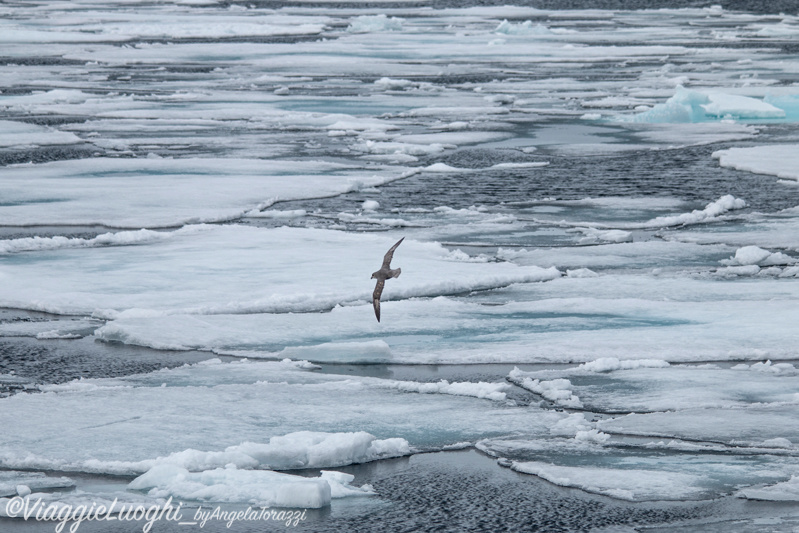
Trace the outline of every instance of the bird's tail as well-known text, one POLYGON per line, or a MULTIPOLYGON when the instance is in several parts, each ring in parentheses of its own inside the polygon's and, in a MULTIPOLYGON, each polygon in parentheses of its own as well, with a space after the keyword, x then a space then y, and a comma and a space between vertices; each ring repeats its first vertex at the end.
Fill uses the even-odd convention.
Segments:
POLYGON ((401 268, 397 268, 390 271, 390 277, 393 278, 397 278, 400 276, 401 272, 401 268))

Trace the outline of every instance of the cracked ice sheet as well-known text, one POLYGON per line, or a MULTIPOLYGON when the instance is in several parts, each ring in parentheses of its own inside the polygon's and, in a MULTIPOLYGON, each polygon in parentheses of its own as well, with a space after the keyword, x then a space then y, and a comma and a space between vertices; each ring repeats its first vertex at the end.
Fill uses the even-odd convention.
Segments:
POLYGON ((115 159, 98 158, 55 162, 36 165, 15 165, 3 168, 0 174, 0 185, 8 192, 0 209, 0 222, 4 225, 60 225, 104 225, 112 227, 165 227, 194 222, 218 221, 239 217, 249 210, 269 205, 278 199, 286 200, 337 195, 360 187, 383 184, 402 175, 397 171, 377 177, 374 172, 339 164, 295 161, 219 159, 192 158, 186 159, 115 159))
MULTIPOLYGON (((96 239, 19 239, 17 250, 41 250, 6 255, 0 268, 0 278, 10 281, 0 288, 0 302, 3 306, 73 314, 95 314, 105 317, 136 316, 152 317, 176 313, 204 314, 221 313, 279 313, 328 310, 339 304, 370 302, 375 283, 368 278, 379 267, 384 253, 398 238, 375 234, 355 234, 328 230, 280 227, 271 229, 234 225, 198 225, 170 232, 138 231, 104 235, 96 239)), ((471 262, 437 244, 406 240, 396 252, 393 266, 403 268, 403 275, 386 284, 384 299, 389 300, 457 293, 499 287, 515 283, 546 281, 561 276, 555 268, 522 267, 508 263, 471 262)), ((372 313, 371 306, 359 309, 372 313)))
POLYGON ((634 435, 665 439, 673 438, 699 442, 720 443, 730 446, 773 447, 775 442, 784 443, 780 446, 795 449, 799 441, 799 421, 796 416, 797 404, 793 403, 766 405, 755 404, 743 407, 685 409, 676 411, 626 415, 598 422, 597 426, 601 431, 613 434, 634 435))
MULTIPOLYGON (((576 413, 551 425, 549 437, 533 436, 504 437, 481 440, 475 446, 487 454, 500 459, 500 463, 520 472, 536 475, 556 484, 630 501, 708 499, 729 495, 742 488, 783 482, 799 471, 799 462, 789 441, 782 438, 761 441, 751 447, 673 440, 666 442, 615 436, 596 430, 597 426, 604 429, 603 422, 590 423, 584 414, 576 413)), ((766 433, 779 428, 767 425, 774 419, 765 419, 761 424, 766 433)), ((749 488, 740 492, 749 493, 749 488)))
POLYGON ((743 359, 794 359, 797 339, 793 321, 799 305, 799 287, 785 280, 763 279, 755 285, 727 280, 608 275, 588 278, 563 277, 544 283, 519 284, 463 299, 444 297, 383 302, 383 323, 375 322, 370 304, 338 306, 328 313, 135 316, 126 312, 95 333, 101 339, 160 348, 202 348, 224 352, 244 350, 249 356, 274 358, 295 357, 321 362, 485 363, 498 362, 582 362, 604 357, 624 359, 661 359, 673 362, 743 359), (435 340, 437 349, 430 351, 430 342, 435 340))
POLYGON ((684 454, 639 450, 607 450, 597 451, 585 446, 582 450, 556 456, 554 450, 544 454, 538 453, 526 460, 515 460, 509 463, 513 470, 538 476, 558 485, 577 488, 590 492, 629 501, 696 500, 716 498, 731 494, 742 487, 780 482, 790 477, 791 473, 799 471, 799 461, 792 457, 756 456, 740 456, 725 454, 684 454))
POLYGON ((691 408, 724 408, 743 407, 753 404, 790 403, 799 404, 799 387, 796 382, 797 369, 789 363, 773 364, 756 363, 752 368, 745 364, 729 369, 720 368, 714 365, 696 366, 670 366, 662 360, 631 360, 622 362, 613 358, 591 362, 568 369, 530 372, 514 371, 513 381, 519 383, 527 379, 549 382, 553 380, 568 380, 568 389, 587 410, 598 412, 645 412, 675 410, 691 408), (624 362, 631 369, 624 369, 624 362))
POLYGON ((297 369, 294 365, 280 362, 244 362, 222 363, 213 360, 208 363, 125 378, 81 380, 48 388, 49 392, 16 395, 2 400, 0 415, 4 427, 15 428, 0 435, 0 463, 7 468, 46 469, 110 473, 140 473, 152 467, 156 458, 184 452, 164 462, 201 469, 219 467, 219 462, 242 461, 244 451, 250 458, 240 465, 251 468, 260 448, 267 464, 288 459, 269 438, 310 430, 335 433, 367 431, 378 439, 405 439, 415 448, 437 448, 454 443, 513 433, 519 426, 532 433, 543 432, 564 415, 507 403, 450 394, 406 392, 397 389, 393 380, 321 374, 297 369), (228 407, 236 405, 233 415, 228 407))

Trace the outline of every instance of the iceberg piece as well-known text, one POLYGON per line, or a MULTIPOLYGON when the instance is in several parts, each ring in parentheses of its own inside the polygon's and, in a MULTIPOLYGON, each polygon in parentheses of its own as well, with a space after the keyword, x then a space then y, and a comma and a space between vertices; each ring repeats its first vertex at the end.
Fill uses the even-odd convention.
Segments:
POLYGON ((623 121, 650 123, 697 123, 719 118, 752 119, 766 119, 785 118, 785 111, 761 100, 745 96, 728 94, 721 92, 702 92, 678 86, 674 95, 665 102, 631 117, 622 117, 623 121))

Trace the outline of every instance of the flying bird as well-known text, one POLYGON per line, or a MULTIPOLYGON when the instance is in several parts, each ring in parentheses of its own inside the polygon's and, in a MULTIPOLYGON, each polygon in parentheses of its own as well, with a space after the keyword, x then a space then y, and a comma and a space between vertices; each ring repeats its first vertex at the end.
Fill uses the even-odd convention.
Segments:
POLYGON ((398 277, 401 273, 401 268, 391 269, 390 265, 394 252, 404 239, 403 237, 387 251, 384 257, 382 265, 380 269, 371 275, 371 279, 378 279, 373 294, 373 304, 376 317, 378 322, 380 322, 380 299, 385 284, 385 280, 398 277))

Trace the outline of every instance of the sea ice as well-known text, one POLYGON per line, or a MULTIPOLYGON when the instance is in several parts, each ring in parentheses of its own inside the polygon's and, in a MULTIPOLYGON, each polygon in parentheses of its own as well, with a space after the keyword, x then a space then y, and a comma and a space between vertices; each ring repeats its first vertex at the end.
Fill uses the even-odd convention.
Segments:
POLYGON ((709 120, 729 117, 737 119, 746 119, 750 120, 784 118, 786 115, 785 111, 761 100, 741 95, 727 94, 719 91, 703 92, 692 90, 679 86, 674 95, 664 103, 656 105, 651 109, 630 117, 623 117, 622 120, 629 120, 634 122, 659 123, 703 122, 709 120))
POLYGON ((415 450, 436 449, 449 444, 505 434, 521 426, 531 433, 543 432, 563 415, 530 408, 519 409, 502 402, 460 395, 466 393, 498 398, 496 392, 506 390, 507 384, 432 384, 431 391, 420 385, 388 379, 314 373, 280 362, 220 362, 201 364, 122 378, 86 380, 48 386, 39 394, 21 393, 5 398, 0 423, 13 424, 14 431, 0 436, 0 464, 6 468, 41 469, 131 475, 143 473, 161 464, 191 470, 210 471, 232 464, 242 468, 322 468, 403 455, 415 450), (230 405, 236 405, 236 417, 230 416, 230 405))
MULTIPOLYGON (((379 266, 385 251, 397 239, 373 234, 357 234, 326 230, 282 227, 270 229, 233 225, 224 226, 198 225, 164 233, 128 233, 115 238, 107 236, 94 241, 63 239, 9 243, 11 249, 48 248, 53 251, 16 254, 7 258, 0 268, 0 276, 14 276, 15 282, 0 289, 0 302, 7 306, 64 313, 97 314, 104 317, 115 317, 126 311, 128 315, 151 316, 184 312, 205 314, 228 313, 319 311, 352 302, 369 302, 373 286, 369 284, 369 274, 379 266), (152 239, 150 253, 143 256, 135 246, 96 246, 103 243, 123 243, 152 239), (335 284, 319 271, 337 272, 335 284), (76 246, 93 245, 86 249, 72 249, 76 246)), ((427 297, 500 287, 515 283, 546 281, 561 276, 556 269, 453 260, 448 250, 438 244, 406 240, 394 258, 407 274, 385 287, 384 297, 387 301, 415 297, 427 297)))
POLYGON ((148 496, 165 499, 171 497, 183 500, 237 503, 247 503, 264 507, 309 508, 317 509, 329 505, 332 498, 356 494, 365 495, 375 494, 368 485, 360 488, 349 485, 355 476, 334 472, 324 472, 318 477, 311 478, 263 470, 240 470, 232 466, 193 473, 181 467, 166 464, 156 466, 129 483, 129 489, 147 491, 148 496))
POLYGON ((341 164, 316 162, 195 158, 179 159, 122 159, 96 158, 4 167, 0 177, 0 186, 9 191, 0 210, 0 223, 7 225, 55 224, 98 225, 133 228, 174 226, 194 222, 218 221, 241 217, 254 208, 266 208, 279 199, 285 200, 334 195, 368 186, 384 183, 392 178, 386 175, 379 177, 341 164), (55 202, 59 209, 51 208, 55 202))
POLYGON ((750 147, 738 147, 717 151, 711 155, 718 160, 721 166, 754 173, 772 175, 787 180, 799 181, 799 145, 792 144, 788 145, 770 145, 750 147))

